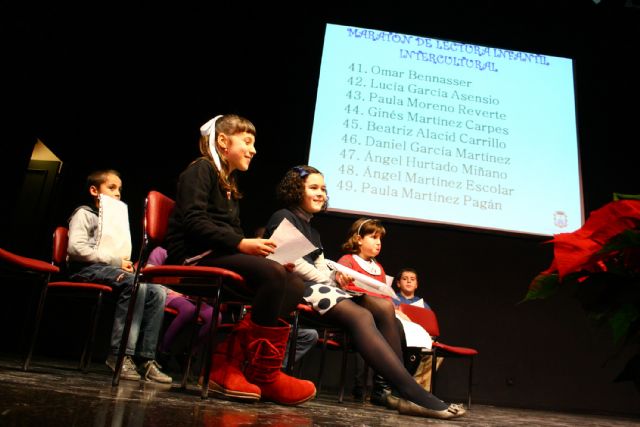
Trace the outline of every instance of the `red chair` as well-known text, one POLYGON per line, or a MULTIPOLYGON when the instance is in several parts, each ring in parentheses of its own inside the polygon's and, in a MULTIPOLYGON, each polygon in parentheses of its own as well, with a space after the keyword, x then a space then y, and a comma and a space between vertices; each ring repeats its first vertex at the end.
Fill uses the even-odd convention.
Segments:
MULTIPOLYGON (((163 285, 179 292, 196 298, 195 326, 202 299, 210 299, 213 309, 212 319, 218 319, 222 302, 234 301, 249 302, 252 294, 244 284, 244 280, 242 276, 232 271, 222 268, 201 266, 165 265, 136 268, 132 295, 123 333, 122 342, 127 342, 129 334, 138 287, 141 281, 163 285)), ((174 200, 156 191, 150 191, 147 196, 144 209, 143 238, 139 259, 139 266, 145 265, 150 252, 155 247, 163 244, 167 232, 169 217, 175 205, 174 200)), ((213 322, 205 352, 205 365, 201 395, 202 399, 206 399, 208 395, 208 380, 211 369, 211 355, 216 334, 218 330, 218 322, 213 322)), ((120 372, 125 354, 125 346, 121 346, 112 383, 116 387, 119 382, 120 372)), ((189 358, 182 383, 182 388, 186 388, 191 359, 189 358)), ((195 334, 195 330, 192 334, 192 341, 195 334)))
POLYGON ((53 236, 52 259, 51 264, 36 259, 19 256, 0 248, 0 259, 5 264, 11 265, 19 269, 23 272, 40 276, 42 285, 36 311, 35 320, 28 351, 23 364, 23 370, 28 371, 31 362, 40 327, 44 307, 49 289, 69 289, 82 294, 88 294, 95 302, 88 334, 84 346, 79 365, 79 369, 86 371, 91 359, 96 330, 102 306, 103 295, 112 293, 112 288, 106 285, 62 280, 51 281, 52 275, 60 273, 66 263, 68 240, 68 229, 64 227, 56 227, 53 236))
POLYGON ((432 357, 431 391, 435 393, 436 374, 437 370, 435 369, 436 365, 437 357, 452 358, 464 358, 469 360, 468 396, 467 400, 468 408, 471 407, 472 373, 473 371, 473 359, 478 353, 477 349, 472 348, 453 346, 445 344, 440 341, 440 331, 438 321, 435 312, 432 310, 417 306, 406 304, 400 304, 399 310, 408 316, 414 322, 422 326, 430 335, 433 340, 432 349, 430 353, 432 357))

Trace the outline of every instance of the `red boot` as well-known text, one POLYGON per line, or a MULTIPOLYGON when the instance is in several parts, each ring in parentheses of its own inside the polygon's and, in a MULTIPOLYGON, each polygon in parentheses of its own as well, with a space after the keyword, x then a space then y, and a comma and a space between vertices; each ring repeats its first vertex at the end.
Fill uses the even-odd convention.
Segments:
POLYGON ((212 371, 209 378, 209 388, 213 394, 222 397, 246 400, 247 401, 258 401, 261 397, 261 390, 258 386, 247 381, 242 371, 246 360, 245 348, 246 348, 247 333, 252 323, 247 315, 243 320, 236 325, 233 330, 227 338, 216 346, 212 359, 212 371))
POLYGON ((251 322, 247 334, 247 358, 248 364, 245 370, 245 374, 248 381, 259 386, 261 391, 262 399, 286 405, 295 405, 300 404, 314 397, 316 393, 315 385, 310 381, 298 379, 284 374, 281 369, 290 330, 288 323, 281 320, 282 327, 269 327, 261 326, 251 322))

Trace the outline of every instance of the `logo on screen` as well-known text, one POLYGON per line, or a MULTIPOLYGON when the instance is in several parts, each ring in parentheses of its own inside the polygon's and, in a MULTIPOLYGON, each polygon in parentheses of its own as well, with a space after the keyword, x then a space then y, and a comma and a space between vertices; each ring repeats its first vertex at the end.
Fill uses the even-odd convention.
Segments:
POLYGON ((564 228, 568 225, 568 221, 566 213, 563 211, 555 211, 553 215, 554 217, 554 223, 556 227, 560 228, 564 228))

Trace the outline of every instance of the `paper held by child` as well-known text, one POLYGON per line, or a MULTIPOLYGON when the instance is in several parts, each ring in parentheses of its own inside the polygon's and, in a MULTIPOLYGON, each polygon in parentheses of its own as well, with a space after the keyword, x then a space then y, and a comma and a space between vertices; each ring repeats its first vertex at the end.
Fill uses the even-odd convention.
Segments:
POLYGON ((132 248, 127 205, 123 202, 100 193, 99 214, 99 226, 97 242, 97 248, 100 252, 119 257, 123 259, 130 259, 132 248))
POLYGON ((392 288, 385 283, 379 281, 368 276, 336 262, 327 259, 326 262, 329 268, 333 270, 336 270, 353 278, 356 285, 364 289, 381 294, 381 295, 388 296, 394 299, 398 299, 397 295, 393 292, 392 288))
POLYGON ((274 231, 270 238, 275 242, 277 246, 275 252, 266 257, 277 262, 284 264, 294 263, 298 259, 308 254, 317 248, 290 222, 285 217, 274 231))

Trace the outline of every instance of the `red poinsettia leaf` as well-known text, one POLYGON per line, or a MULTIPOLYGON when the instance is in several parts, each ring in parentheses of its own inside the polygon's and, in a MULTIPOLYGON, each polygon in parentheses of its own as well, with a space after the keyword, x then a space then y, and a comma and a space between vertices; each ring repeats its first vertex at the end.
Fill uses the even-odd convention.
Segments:
POLYGON ((640 224, 640 200, 621 200, 616 202, 612 202, 597 210, 593 211, 583 226, 578 230, 572 233, 562 233, 554 236, 554 255, 559 274, 561 279, 568 273, 584 270, 597 272, 598 268, 595 262, 601 258, 594 257, 610 239, 626 230, 637 228, 640 224))
MULTIPOLYGON (((598 324, 611 326, 614 342, 637 345, 637 340, 640 336, 640 307, 638 303, 638 297, 640 290, 640 198, 614 201, 593 212, 583 226, 573 233, 564 233, 555 235, 552 241, 554 245, 554 258, 549 268, 542 272, 530 283, 525 300, 545 298, 556 293, 560 286, 573 285, 574 296, 579 300, 588 317, 598 324)), ((616 381, 633 379, 640 390, 640 355, 636 355, 616 381)))
POLYGON ((585 270, 589 270, 591 257, 601 249, 602 245, 590 239, 577 238, 572 234, 558 235, 554 247, 554 252, 556 264, 561 279, 569 273, 585 270))

